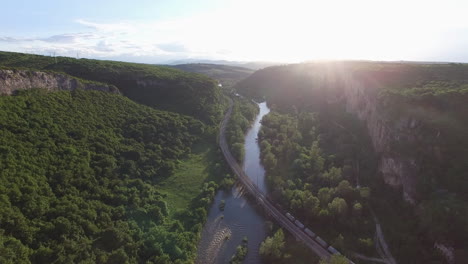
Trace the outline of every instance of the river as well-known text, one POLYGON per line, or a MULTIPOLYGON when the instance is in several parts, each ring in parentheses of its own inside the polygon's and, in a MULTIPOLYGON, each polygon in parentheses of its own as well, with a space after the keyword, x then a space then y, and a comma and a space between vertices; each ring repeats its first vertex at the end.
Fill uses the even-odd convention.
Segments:
MULTIPOLYGON (((209 211, 207 221, 202 232, 201 239, 198 248, 198 257, 196 263, 203 264, 222 264, 228 263, 231 257, 235 254, 237 245, 240 245, 244 237, 248 237, 248 253, 244 263, 249 264, 256 264, 261 263, 259 252, 260 243, 267 237, 267 229, 265 223, 266 219, 250 202, 244 195, 242 185, 236 184, 230 191, 219 191, 216 195, 212 206, 209 211), (219 210, 219 206, 222 200, 226 201, 224 211, 219 210)), ((258 104, 260 110, 252 126, 247 133, 245 139, 245 155, 243 168, 246 173, 261 190, 266 194, 265 172, 263 167, 260 162, 260 150, 257 140, 257 136, 261 126, 261 119, 270 111, 265 102, 258 104)))

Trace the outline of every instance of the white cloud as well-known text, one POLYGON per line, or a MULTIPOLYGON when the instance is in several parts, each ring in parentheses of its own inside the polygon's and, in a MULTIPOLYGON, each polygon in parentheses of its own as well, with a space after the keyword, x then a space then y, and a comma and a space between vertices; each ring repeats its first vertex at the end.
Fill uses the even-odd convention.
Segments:
POLYGON ((113 23, 98 23, 81 19, 77 19, 75 22, 96 31, 104 33, 112 33, 122 31, 128 31, 133 29, 133 27, 131 24, 123 22, 113 23))
POLYGON ((465 19, 463 6, 468 7, 462 1, 450 0, 444 2, 428 0, 403 1, 399 0, 388 2, 369 0, 343 1, 338 0, 322 1, 305 0, 267 1, 236 0, 229 2, 217 12, 195 14, 189 17, 155 21, 143 21, 135 20, 103 22, 81 19, 75 21, 84 30, 36 38, 16 38, 9 36, 0 36, 0 45, 5 49, 19 51, 55 52, 60 55, 75 56, 77 52, 83 57, 115 58, 152 63, 171 59, 190 58, 209 58, 213 59, 298 61, 312 59, 330 58, 357 59, 419 60, 435 58, 443 60, 444 56, 453 60, 468 60, 468 56, 462 47, 468 40, 468 20, 465 19), (457 31, 457 37, 445 37, 447 32, 457 31), (455 52, 448 49, 454 47, 460 49, 455 52))

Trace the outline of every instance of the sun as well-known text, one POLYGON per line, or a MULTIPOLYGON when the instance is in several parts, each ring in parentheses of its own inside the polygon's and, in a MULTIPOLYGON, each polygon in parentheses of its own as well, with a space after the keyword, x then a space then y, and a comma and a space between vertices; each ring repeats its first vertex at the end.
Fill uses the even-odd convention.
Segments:
POLYGON ((223 13, 223 18, 211 25, 214 32, 219 32, 220 42, 216 41, 212 44, 220 44, 227 47, 233 57, 242 57, 252 60, 271 60, 289 62, 297 62, 316 59, 362 59, 395 60, 414 57, 422 52, 421 35, 415 36, 414 28, 409 26, 408 20, 395 19, 373 1, 347 1, 313 1, 291 0, 286 2, 282 1, 254 1, 246 2, 242 1, 237 5, 231 6, 228 13, 223 13), (367 6, 377 11, 372 12, 362 7, 367 6))

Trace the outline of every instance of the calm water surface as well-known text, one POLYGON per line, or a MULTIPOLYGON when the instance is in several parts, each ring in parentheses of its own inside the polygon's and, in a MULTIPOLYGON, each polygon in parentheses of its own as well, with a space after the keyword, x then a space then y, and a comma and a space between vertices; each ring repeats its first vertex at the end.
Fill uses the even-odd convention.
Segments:
MULTIPOLYGON (((228 263, 233 254, 235 254, 236 248, 245 236, 248 238, 248 254, 244 263, 253 264, 261 263, 258 252, 260 244, 267 235, 264 216, 249 203, 252 203, 245 198, 243 187, 237 184, 229 192, 223 191, 219 191, 216 196, 213 204, 209 211, 208 218, 203 230, 202 235, 198 249, 198 254, 197 263, 201 264, 220 263, 228 263), (225 202, 225 207, 224 211, 219 211, 219 205, 223 199, 225 202), (231 237, 226 240, 226 236, 231 237)), ((243 168, 246 173, 258 186, 263 192, 267 192, 264 176, 265 172, 260 163, 260 152, 257 140, 257 136, 261 126, 260 120, 270 111, 265 102, 259 104, 260 111, 252 127, 246 135, 245 142, 245 160, 243 168)))

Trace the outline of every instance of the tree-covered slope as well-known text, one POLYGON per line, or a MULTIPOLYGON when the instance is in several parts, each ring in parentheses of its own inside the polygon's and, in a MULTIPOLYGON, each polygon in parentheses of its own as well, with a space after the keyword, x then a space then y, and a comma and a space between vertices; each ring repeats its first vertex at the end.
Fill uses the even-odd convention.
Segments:
POLYGON ((247 99, 242 97, 238 97, 233 99, 233 104, 232 113, 228 124, 226 128, 226 138, 234 157, 236 158, 239 163, 241 163, 244 161, 245 151, 244 147, 245 139, 245 135, 247 131, 251 126, 255 119, 259 111, 259 106, 247 99))
POLYGON ((125 95, 138 102, 148 105, 193 116, 204 121, 215 123, 221 118, 222 106, 222 100, 221 89, 217 86, 215 81, 202 75, 185 72, 168 67, 144 64, 84 59, 76 59, 65 57, 51 57, 18 53, 0 52, 0 66, 24 68, 62 72, 87 80, 96 81, 114 85, 125 95))
POLYGON ((159 186, 172 177, 175 169, 179 173, 178 165, 190 151, 192 143, 201 137, 205 125, 190 117, 156 110, 136 103, 122 96, 103 92, 82 90, 51 92, 37 89, 19 92, 17 96, 4 96, 0 98, 0 263, 190 263, 195 259, 197 241, 201 227, 206 217, 206 207, 214 194, 215 184, 196 183, 193 196, 183 196, 187 199, 198 198, 193 201, 182 201, 190 207, 179 208, 170 204, 169 197, 177 195, 159 186))

